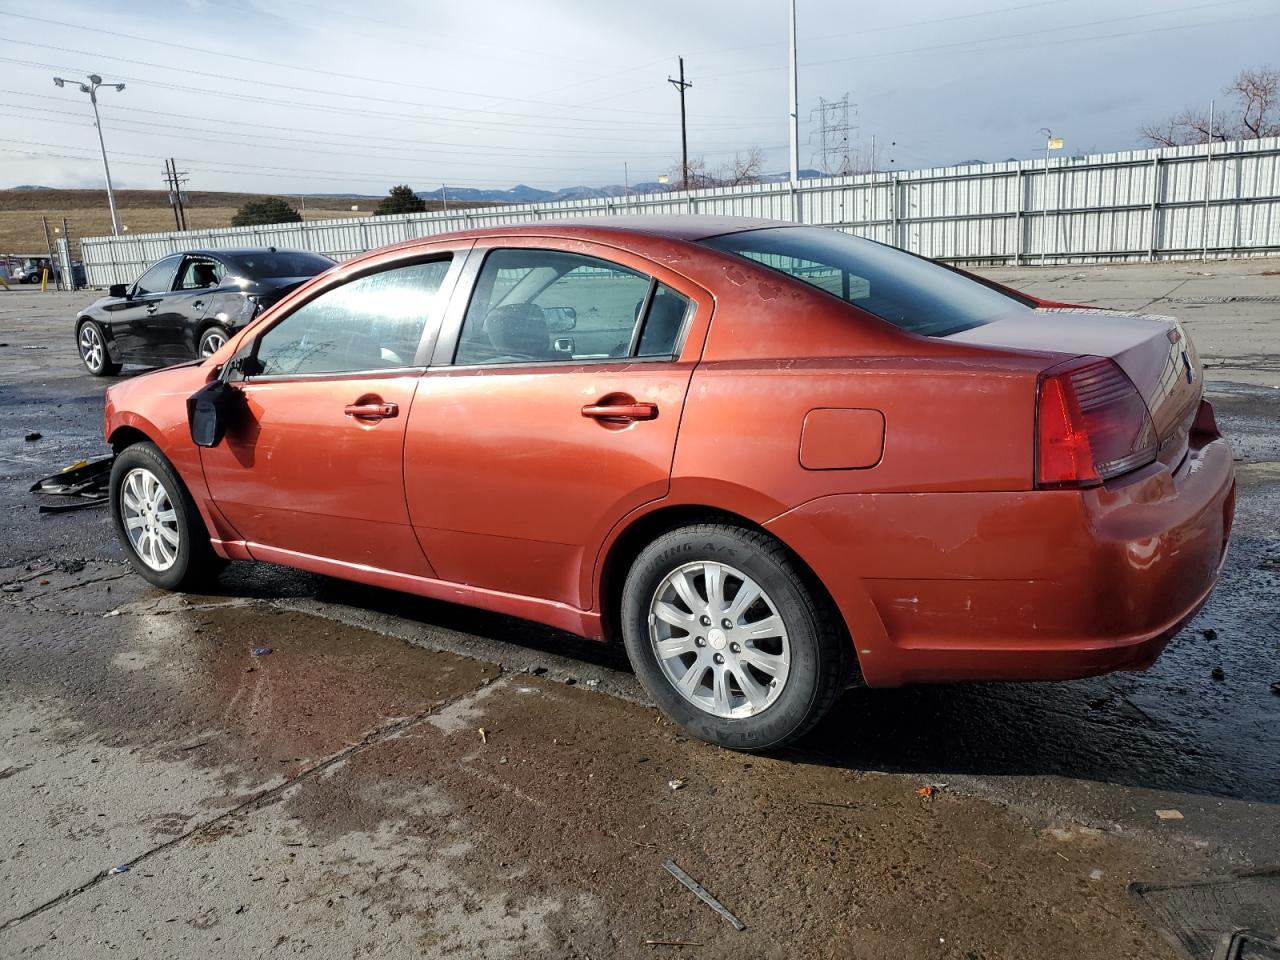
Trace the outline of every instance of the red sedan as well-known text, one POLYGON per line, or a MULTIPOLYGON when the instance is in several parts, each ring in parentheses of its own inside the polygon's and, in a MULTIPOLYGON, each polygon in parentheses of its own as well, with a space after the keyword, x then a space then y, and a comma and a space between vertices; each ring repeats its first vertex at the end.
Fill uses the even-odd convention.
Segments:
POLYGON ((106 436, 117 452, 111 483, 113 517, 134 567, 155 585, 191 589, 233 559, 266 561, 524 617, 597 639, 622 639, 641 682, 665 712, 697 736, 738 749, 767 749, 795 739, 819 720, 846 686, 944 681, 1063 679, 1146 667, 1209 596, 1224 558, 1235 503, 1232 454, 1216 427, 1194 348, 1177 320, 1050 304, 878 243, 826 229, 738 219, 629 217, 478 230, 415 241, 352 259, 304 284, 204 360, 115 384, 106 395, 106 436))

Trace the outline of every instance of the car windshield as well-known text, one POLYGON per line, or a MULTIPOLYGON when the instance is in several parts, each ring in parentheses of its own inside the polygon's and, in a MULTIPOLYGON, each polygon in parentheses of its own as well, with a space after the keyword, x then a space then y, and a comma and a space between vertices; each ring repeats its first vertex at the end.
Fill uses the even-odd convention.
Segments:
POLYGON ((259 253, 247 253, 224 256, 233 273, 249 279, 265 279, 315 276, 335 264, 333 260, 320 254, 298 251, 263 251, 259 253))
POLYGON ((892 247, 822 227, 783 227, 733 233, 702 240, 703 245, 752 260, 829 293, 913 334, 940 337, 973 328, 1027 308, 1024 302, 956 271, 892 247))

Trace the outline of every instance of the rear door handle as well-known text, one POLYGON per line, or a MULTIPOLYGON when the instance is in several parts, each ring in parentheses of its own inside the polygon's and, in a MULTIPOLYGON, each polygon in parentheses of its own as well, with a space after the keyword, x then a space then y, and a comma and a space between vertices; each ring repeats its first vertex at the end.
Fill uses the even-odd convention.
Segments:
POLYGON ((151 315, 157 312, 159 304, 156 302, 150 302, 146 308, 146 312, 151 315))
POLYGON ((201 309, 204 305, 204 301, 200 300, 193 301, 192 307, 195 309, 201 309))
POLYGON ((398 404, 390 402, 374 402, 368 403, 348 404, 344 409, 344 415, 360 420, 376 421, 398 417, 398 404))
POLYGON ((658 408, 656 404, 648 402, 634 402, 630 403, 603 403, 584 406, 581 412, 583 417, 607 421, 650 421, 656 419, 658 415, 658 408))

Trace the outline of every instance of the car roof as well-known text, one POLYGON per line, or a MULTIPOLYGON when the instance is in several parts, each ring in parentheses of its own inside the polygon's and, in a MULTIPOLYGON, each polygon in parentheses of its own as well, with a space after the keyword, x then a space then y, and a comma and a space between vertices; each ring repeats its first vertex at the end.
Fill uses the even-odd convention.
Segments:
MULTIPOLYGON (((256 247, 246 247, 242 248, 194 249, 181 251, 168 255, 197 256, 206 256, 214 258, 232 256, 230 257, 253 256, 275 253, 284 254, 305 254, 314 252, 290 248, 256 247)), ((314 254, 318 256, 325 256, 322 254, 314 254)))
POLYGON ((705 215, 609 215, 605 216, 573 217, 532 221, 525 223, 476 228, 431 235, 396 245, 401 248, 451 239, 470 239, 495 236, 543 236, 592 238, 603 239, 609 236, 640 235, 686 241, 697 241, 716 236, 753 230, 802 226, 791 222, 757 218, 705 215))

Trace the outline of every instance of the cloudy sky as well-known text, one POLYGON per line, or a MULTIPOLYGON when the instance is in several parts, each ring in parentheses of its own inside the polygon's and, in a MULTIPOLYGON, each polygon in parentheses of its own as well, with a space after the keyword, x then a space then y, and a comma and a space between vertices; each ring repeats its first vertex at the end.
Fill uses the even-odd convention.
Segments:
MULTIPOLYGON (((174 155, 196 189, 381 194, 392 184, 476 186, 607 184, 653 179, 679 158, 678 98, 667 79, 683 54, 687 73, 690 153, 717 167, 738 150, 760 147, 769 170, 787 169, 787 0, 649 0, 643 4, 572 0, 420 0, 131 0, 0 2, 0 185, 96 186, 103 182, 87 96, 50 80, 95 72, 128 88, 101 91, 103 124, 117 187, 160 187, 163 158, 174 155)), ((1139 147, 1138 125, 1217 96, 1239 68, 1280 61, 1280 0, 798 0, 801 166, 819 166, 817 101, 850 95, 850 149, 866 158, 875 137, 877 167, 905 168, 1033 156, 1043 147, 1042 126, 1065 138, 1070 154, 1139 147)))

